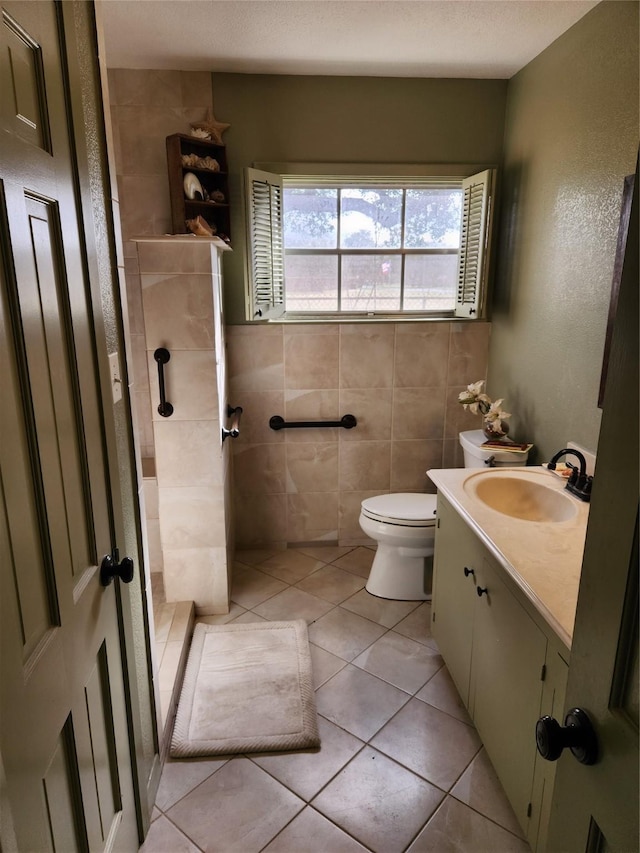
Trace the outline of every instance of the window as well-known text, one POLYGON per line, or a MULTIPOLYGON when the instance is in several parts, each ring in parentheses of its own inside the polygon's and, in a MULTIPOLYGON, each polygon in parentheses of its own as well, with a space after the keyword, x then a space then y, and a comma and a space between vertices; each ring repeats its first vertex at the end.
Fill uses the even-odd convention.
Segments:
POLYGON ((349 319, 390 317, 478 317, 482 314, 487 266, 493 170, 468 178, 390 178, 278 175, 248 168, 246 178, 249 235, 248 270, 249 319, 349 319))

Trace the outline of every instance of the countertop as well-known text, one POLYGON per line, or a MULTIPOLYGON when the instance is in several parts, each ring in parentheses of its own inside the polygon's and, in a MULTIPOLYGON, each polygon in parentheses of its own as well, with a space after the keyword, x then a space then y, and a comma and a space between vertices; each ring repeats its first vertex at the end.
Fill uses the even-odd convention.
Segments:
POLYGON ((492 509, 464 489, 464 482, 475 473, 484 477, 499 476, 524 476, 558 491, 564 491, 566 482, 541 466, 537 467, 480 469, 433 469, 426 473, 504 569, 509 574, 569 650, 571 646, 589 509, 589 505, 566 493, 568 499, 575 504, 576 514, 565 522, 535 522, 511 517, 492 509))

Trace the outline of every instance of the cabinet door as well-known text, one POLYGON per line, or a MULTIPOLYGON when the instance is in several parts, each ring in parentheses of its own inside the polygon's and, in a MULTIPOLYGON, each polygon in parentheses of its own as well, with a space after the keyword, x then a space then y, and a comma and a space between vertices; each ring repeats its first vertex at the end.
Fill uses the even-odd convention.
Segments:
POLYGON ((476 599, 470 693, 470 708, 475 725, 521 825, 526 831, 529 817, 536 754, 535 725, 540 715, 547 639, 499 577, 498 571, 485 559, 478 575, 478 586, 485 592, 476 599))
POLYGON ((474 608, 476 596, 475 587, 475 575, 481 566, 483 549, 473 533, 452 509, 439 497, 435 548, 432 617, 432 632, 438 644, 448 670, 464 703, 468 707, 474 608))

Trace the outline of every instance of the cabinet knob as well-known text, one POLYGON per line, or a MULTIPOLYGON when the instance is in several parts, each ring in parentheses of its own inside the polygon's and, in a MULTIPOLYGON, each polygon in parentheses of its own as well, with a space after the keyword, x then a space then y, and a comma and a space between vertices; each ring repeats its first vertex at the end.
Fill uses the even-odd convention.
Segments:
POLYGON ((541 717, 536 724, 536 742, 538 751, 543 758, 550 761, 554 761, 558 759, 565 748, 569 748, 572 753, 580 763, 587 765, 593 765, 597 758, 598 749, 596 735, 591 722, 585 711, 579 708, 572 708, 565 717, 565 725, 561 726, 556 719, 548 715, 541 717))
POLYGON ((470 576, 468 575, 475 576, 475 573, 473 568, 469 568, 465 566, 464 569, 464 573, 465 577, 466 577, 470 576))
POLYGON ((479 586, 476 587, 477 594, 480 598, 485 593, 488 597, 488 588, 483 588, 479 586))

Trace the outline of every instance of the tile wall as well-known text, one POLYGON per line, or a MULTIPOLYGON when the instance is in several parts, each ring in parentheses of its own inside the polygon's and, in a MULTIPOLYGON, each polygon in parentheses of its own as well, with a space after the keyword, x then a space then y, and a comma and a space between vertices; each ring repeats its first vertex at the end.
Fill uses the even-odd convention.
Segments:
POLYGON ((238 547, 317 542, 362 543, 364 536, 358 525, 360 503, 365 497, 392 491, 435 492, 425 473, 427 469, 463 465, 457 432, 480 427, 478 418, 464 411, 457 401, 458 392, 470 383, 486 377, 490 323, 439 322, 429 323, 248 325, 227 327, 229 383, 231 403, 244 407, 240 437, 233 444, 234 494, 236 509, 236 540, 238 547), (267 424, 273 414, 289 420, 337 419, 348 412, 356 416, 359 425, 352 430, 326 428, 272 431, 267 424))

